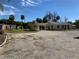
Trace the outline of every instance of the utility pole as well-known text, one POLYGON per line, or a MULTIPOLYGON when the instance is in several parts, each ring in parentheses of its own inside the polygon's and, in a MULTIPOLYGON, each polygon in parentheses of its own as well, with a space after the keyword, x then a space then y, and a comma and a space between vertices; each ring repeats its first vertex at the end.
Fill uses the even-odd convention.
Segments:
POLYGON ((68 19, 65 15, 65 23, 67 23, 68 19))
POLYGON ((67 23, 68 19, 65 15, 65 30, 68 29, 67 27, 67 23))

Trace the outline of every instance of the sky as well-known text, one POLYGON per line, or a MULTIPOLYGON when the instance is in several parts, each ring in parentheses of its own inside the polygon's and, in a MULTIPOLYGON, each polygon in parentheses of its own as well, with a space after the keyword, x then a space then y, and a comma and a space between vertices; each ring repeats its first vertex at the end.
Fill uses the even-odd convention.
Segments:
POLYGON ((21 15, 25 15, 25 19, 26 21, 30 21, 35 20, 38 16, 38 18, 42 18, 49 12, 54 13, 52 12, 57 12, 57 14, 61 16, 62 22, 64 20, 65 16, 67 17, 69 21, 75 21, 75 19, 79 19, 79 0, 11 0, 9 4, 7 1, 8 0, 0 0, 0 3, 2 3, 4 7, 4 11, 0 11, 0 18, 8 18, 9 15, 15 15, 16 21, 21 21, 20 16, 21 15))

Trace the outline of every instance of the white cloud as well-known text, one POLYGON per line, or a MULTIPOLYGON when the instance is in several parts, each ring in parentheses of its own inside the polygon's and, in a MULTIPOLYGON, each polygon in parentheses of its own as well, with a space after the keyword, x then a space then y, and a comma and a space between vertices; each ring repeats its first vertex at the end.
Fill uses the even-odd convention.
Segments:
POLYGON ((13 6, 5 4, 3 4, 4 7, 15 10, 16 11, 21 11, 19 9, 13 6))
POLYGON ((19 12, 17 12, 13 10, 3 10, 5 11, 0 11, 0 15, 21 15, 21 13, 19 12))
POLYGON ((18 9, 14 7, 14 6, 3 4, 3 6, 9 8, 16 9, 18 9))
POLYGON ((0 15, 15 15, 15 14, 19 15, 21 11, 17 8, 13 6, 5 4, 2 5, 6 8, 8 8, 8 10, 4 9, 4 11, 0 11, 0 15))
POLYGON ((32 4, 38 4, 38 3, 31 0, 28 0, 26 1, 32 4))
POLYGON ((39 5, 39 3, 32 0, 22 0, 22 6, 35 6, 39 5))
POLYGON ((25 0, 22 0, 22 6, 25 6, 25 0))
POLYGON ((48 1, 52 1, 50 0, 21 0, 22 6, 38 6, 39 5, 43 2, 48 1))
POLYGON ((27 6, 36 6, 36 5, 29 2, 25 2, 27 6))
POLYGON ((12 10, 8 10, 10 11, 6 10, 8 11, 4 10, 6 11, 0 11, 0 15, 15 15, 16 13, 12 10))

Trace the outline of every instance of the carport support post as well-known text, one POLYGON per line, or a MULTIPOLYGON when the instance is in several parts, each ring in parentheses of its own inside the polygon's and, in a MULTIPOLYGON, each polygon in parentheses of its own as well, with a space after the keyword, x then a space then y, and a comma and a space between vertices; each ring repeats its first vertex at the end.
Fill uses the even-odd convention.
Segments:
POLYGON ((46 26, 44 26, 45 28, 46 31, 46 26))

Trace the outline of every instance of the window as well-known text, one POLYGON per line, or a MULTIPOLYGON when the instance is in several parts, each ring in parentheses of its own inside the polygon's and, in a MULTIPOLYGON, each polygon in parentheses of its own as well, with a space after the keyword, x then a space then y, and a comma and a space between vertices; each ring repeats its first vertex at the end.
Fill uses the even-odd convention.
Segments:
POLYGON ((58 26, 57 24, 57 28, 60 28, 59 24, 58 26))

